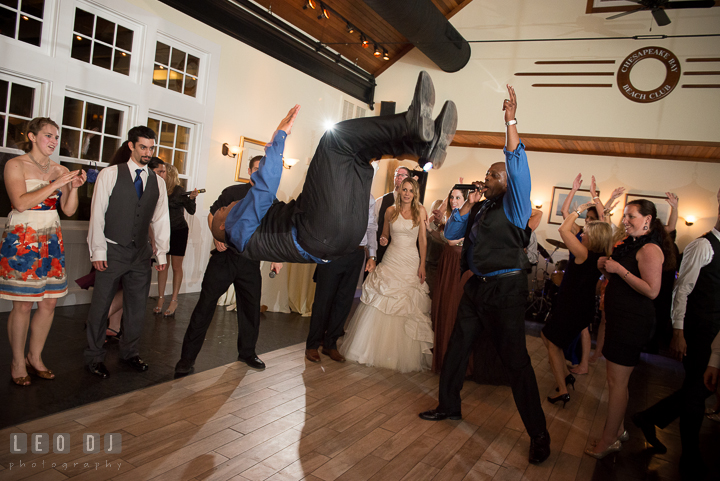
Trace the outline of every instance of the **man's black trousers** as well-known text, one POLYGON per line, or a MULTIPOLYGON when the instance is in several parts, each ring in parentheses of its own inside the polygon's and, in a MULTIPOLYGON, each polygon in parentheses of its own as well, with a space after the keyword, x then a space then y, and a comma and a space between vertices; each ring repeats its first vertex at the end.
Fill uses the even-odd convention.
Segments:
POLYGON ((486 281, 474 276, 466 284, 442 367, 439 390, 439 411, 449 413, 461 412, 461 392, 471 350, 476 339, 481 335, 490 336, 507 371, 516 405, 528 433, 532 438, 546 431, 545 417, 541 405, 536 378, 526 346, 524 314, 528 289, 526 275, 520 274, 486 281))
POLYGON ((200 351, 217 306, 218 299, 227 291, 230 285, 234 285, 237 304, 238 337, 237 344, 239 357, 254 356, 259 330, 261 289, 262 285, 259 262, 246 259, 230 249, 222 252, 214 250, 205 272, 199 300, 193 311, 183 342, 181 358, 193 362, 200 351))
POLYGON ((316 287, 310 324, 310 328, 306 344, 306 349, 318 349, 321 343, 327 349, 337 349, 337 339, 344 334, 344 323, 351 309, 360 274, 363 268, 365 256, 364 250, 356 249, 356 251, 327 264, 318 264, 316 268, 316 287))

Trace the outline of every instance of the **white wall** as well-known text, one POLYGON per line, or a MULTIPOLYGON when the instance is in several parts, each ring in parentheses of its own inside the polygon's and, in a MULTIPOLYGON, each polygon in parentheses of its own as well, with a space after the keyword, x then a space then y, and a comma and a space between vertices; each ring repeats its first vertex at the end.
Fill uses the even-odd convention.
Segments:
MULTIPOLYGON (((580 81, 566 77, 516 77, 515 72, 616 70, 630 52, 644 46, 656 45, 670 50, 679 56, 682 70, 717 70, 715 63, 700 64, 683 62, 689 57, 717 57, 720 46, 719 38, 694 38, 643 41, 632 40, 512 43, 473 43, 471 59, 465 69, 453 74, 443 73, 415 48, 378 78, 376 101, 396 101, 400 110, 409 104, 418 72, 423 69, 431 73, 436 91, 436 115, 446 99, 453 99, 458 106, 459 130, 504 132, 502 102, 507 97, 505 83, 513 84, 518 94, 518 129, 522 133, 701 141, 720 141, 720 97, 716 89, 685 89, 678 87, 665 99, 649 104, 628 101, 616 87, 601 89, 539 88, 530 86, 538 82, 584 83, 588 81, 616 82, 614 77, 582 77, 580 81), (617 63, 610 67, 587 66, 571 67, 534 65, 536 60, 563 60, 614 59, 617 63)), ((595 174, 603 199, 616 187, 624 186, 632 193, 659 195, 671 190, 680 196, 680 216, 695 215, 699 220, 690 228, 679 222, 678 245, 682 248, 691 240, 711 228, 717 216, 716 194, 720 184, 720 164, 708 163, 529 152, 533 184, 532 197, 544 200, 543 210, 548 213, 553 186, 569 187, 576 174, 582 171, 588 187, 591 174, 595 174)), ((584 13, 586 2, 570 0, 543 2, 528 0, 510 0, 500 3, 487 0, 474 0, 450 21, 467 40, 628 36, 649 34, 650 13, 644 12, 613 21, 604 20, 607 15, 588 15, 584 13)), ((430 172, 425 205, 447 195, 449 188, 462 176, 467 181, 483 178, 488 165, 503 159, 501 150, 450 147, 443 169, 430 172)), ((679 35, 720 32, 720 8, 669 12, 672 22, 668 27, 653 27, 653 34, 679 35)), ((644 60, 633 71, 632 82, 660 84, 651 60, 644 60)), ((538 231, 540 238, 558 238, 557 226, 547 224, 547 213, 538 231)), ((694 83, 716 83, 716 77, 691 77, 694 83)), ((619 220, 622 203, 614 216, 619 220)), ((689 79, 683 76, 680 85, 689 79)))

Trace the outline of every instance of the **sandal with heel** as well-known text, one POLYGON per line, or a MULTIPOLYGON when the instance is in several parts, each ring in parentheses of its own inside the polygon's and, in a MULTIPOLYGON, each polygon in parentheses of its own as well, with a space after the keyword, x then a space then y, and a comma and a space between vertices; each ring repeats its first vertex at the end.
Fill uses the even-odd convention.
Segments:
POLYGON ((170 317, 174 318, 175 314, 175 310, 177 309, 178 304, 178 300, 173 298, 170 302, 170 306, 169 307, 165 312, 163 316, 167 318, 171 318, 170 317), (175 304, 175 308, 171 310, 170 310, 174 302, 175 304))
POLYGON ((161 315, 162 313, 162 304, 164 304, 164 296, 159 296, 158 299, 158 301, 162 301, 162 303, 158 306, 157 306, 153 309, 153 313, 156 315, 161 315))
POLYGON ((55 377, 54 373, 50 370, 46 370, 42 371, 38 370, 26 359, 26 369, 28 373, 28 377, 30 375, 34 375, 43 379, 49 380, 53 380, 55 377))

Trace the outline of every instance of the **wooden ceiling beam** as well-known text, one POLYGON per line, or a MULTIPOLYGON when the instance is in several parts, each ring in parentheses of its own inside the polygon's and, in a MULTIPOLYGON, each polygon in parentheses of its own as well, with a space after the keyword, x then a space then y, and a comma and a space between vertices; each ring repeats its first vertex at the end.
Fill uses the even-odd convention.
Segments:
MULTIPOLYGON (((711 142, 602 137, 570 136, 525 133, 520 136, 528 151, 626 157, 720 163, 720 142, 711 142)), ((462 147, 502 149, 505 143, 505 132, 466 131, 458 130, 451 146, 462 147)))

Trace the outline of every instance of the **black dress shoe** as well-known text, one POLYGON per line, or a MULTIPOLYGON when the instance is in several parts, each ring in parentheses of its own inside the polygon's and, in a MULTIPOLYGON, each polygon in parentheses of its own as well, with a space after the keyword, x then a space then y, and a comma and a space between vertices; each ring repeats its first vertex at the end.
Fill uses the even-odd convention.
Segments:
POLYGON ((186 359, 181 358, 178 362, 175 367, 175 373, 176 377, 188 375, 194 371, 194 362, 186 359))
POLYGON ((432 115, 435 99, 435 93, 433 84, 429 74, 425 71, 421 71, 418 78, 415 89, 412 102, 405 116, 410 134, 414 140, 422 142, 428 142, 432 141, 435 134, 432 115))
POLYGON ((424 168, 425 164, 430 163, 434 169, 438 169, 443 165, 446 155, 446 151, 451 142, 456 132, 458 118, 455 104, 451 101, 446 101, 439 115, 434 123, 435 136, 433 140, 427 144, 418 161, 419 165, 424 168))
POLYGON ((652 446, 657 453, 662 454, 667 453, 667 448, 656 436, 655 424, 645 418, 642 412, 636 413, 631 417, 632 421, 643 433, 647 442, 652 446))
POLYGON ((432 410, 426 411, 419 414, 419 417, 424 420, 435 421, 441 421, 446 419, 457 420, 463 419, 460 412, 450 413, 441 412, 436 409, 432 410))
POLYGON ((238 360, 245 362, 248 366, 252 368, 261 370, 266 368, 265 363, 256 356, 258 355, 252 355, 247 357, 238 357, 238 360))
POLYGON ((110 374, 103 362, 99 362, 97 363, 92 363, 87 366, 88 370, 91 374, 95 375, 103 379, 107 379, 110 375, 110 374))
POLYGON ((550 454, 550 438, 549 433, 546 431, 531 439, 529 454, 529 462, 535 464, 540 464, 548 458, 550 454))
POLYGON ((135 356, 128 359, 122 359, 121 361, 134 369, 139 372, 143 372, 148 370, 149 365, 141 360, 139 356, 135 356))

